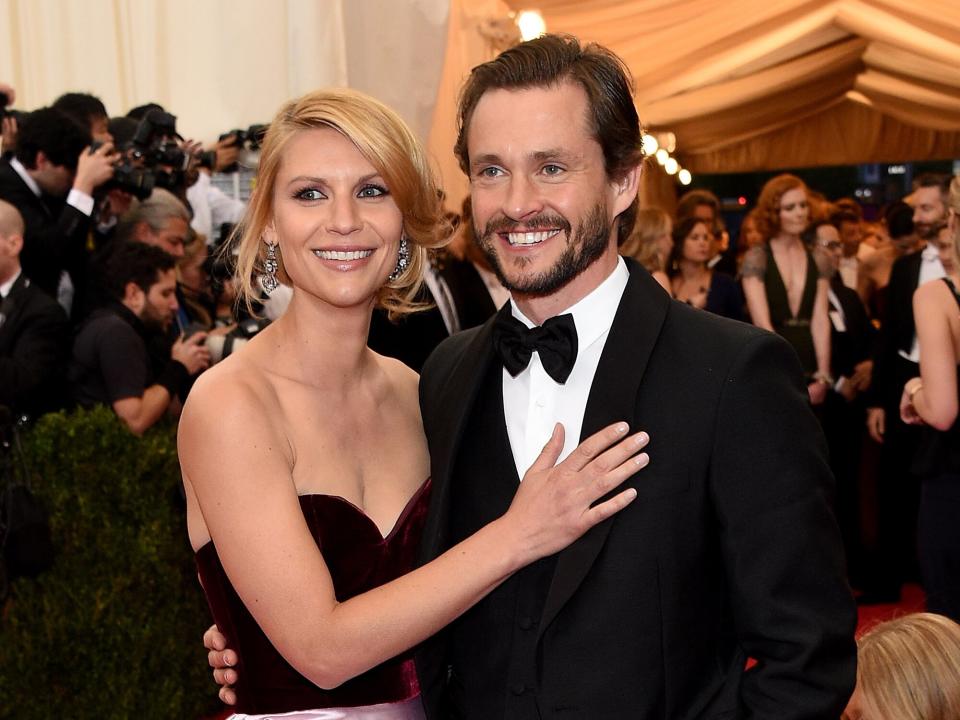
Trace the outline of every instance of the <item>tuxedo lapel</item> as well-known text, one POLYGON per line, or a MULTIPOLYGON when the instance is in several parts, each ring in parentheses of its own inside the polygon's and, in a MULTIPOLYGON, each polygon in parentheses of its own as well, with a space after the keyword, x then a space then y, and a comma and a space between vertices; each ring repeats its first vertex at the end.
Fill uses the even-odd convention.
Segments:
MULTIPOLYGON (((468 418, 473 408, 490 363, 494 357, 491 337, 494 317, 482 326, 459 354, 453 368, 439 392, 439 409, 429 423, 430 435, 432 489, 429 513, 421 549, 421 561, 426 562, 437 556, 445 547, 445 535, 447 531, 451 475, 468 418)), ((503 309, 509 314, 510 307, 508 302, 503 309)))
MULTIPOLYGON (((581 441, 613 422, 623 420, 633 422, 637 397, 644 372, 669 308, 670 298, 649 274, 634 262, 627 260, 630 276, 605 344, 589 395, 582 422, 581 441)), ((611 518, 593 528, 581 538, 559 554, 556 569, 546 601, 539 629, 541 635, 583 580, 603 546, 615 518, 611 518)), ((632 427, 631 431, 639 431, 641 427, 632 427)))

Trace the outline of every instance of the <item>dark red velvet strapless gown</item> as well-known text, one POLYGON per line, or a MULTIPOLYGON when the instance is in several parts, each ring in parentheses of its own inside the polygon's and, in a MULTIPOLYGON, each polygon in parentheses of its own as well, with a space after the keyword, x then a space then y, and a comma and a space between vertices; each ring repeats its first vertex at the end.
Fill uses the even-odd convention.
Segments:
MULTIPOLYGON (((380 665, 332 690, 318 688, 292 668, 274 648, 241 601, 228 580, 211 541, 196 552, 199 573, 215 622, 239 657, 236 713, 275 713, 322 708, 351 707, 405 701, 419 694, 411 650, 380 665)), ((384 539, 375 523, 355 505, 340 497, 318 494, 300 496, 300 503, 304 516, 330 571, 338 600, 343 601, 390 581, 414 568, 428 506, 430 483, 429 478, 409 501, 391 532, 384 539)))

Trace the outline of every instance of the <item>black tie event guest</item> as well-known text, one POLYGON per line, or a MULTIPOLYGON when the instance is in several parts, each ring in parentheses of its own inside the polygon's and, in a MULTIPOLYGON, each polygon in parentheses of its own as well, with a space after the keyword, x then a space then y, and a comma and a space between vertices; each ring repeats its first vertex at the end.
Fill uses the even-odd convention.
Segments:
MULTIPOLYGON (((442 212, 426 156, 398 115, 373 99, 348 89, 318 91, 283 106, 263 141, 257 184, 239 242, 238 274, 248 299, 260 296, 250 279, 258 267, 268 290, 284 282, 294 289, 286 312, 237 351, 199 377, 180 421, 179 452, 188 505, 188 527, 203 585, 218 625, 239 653, 238 717, 271 717, 296 710, 296 718, 423 718, 411 649, 460 615, 521 567, 557 551, 628 504, 637 491, 614 489, 646 463, 644 432, 627 435, 626 423, 611 424, 554 467, 565 436, 558 427, 521 485, 510 488, 511 502, 468 538, 415 571, 413 567, 431 492, 430 461, 417 404, 417 375, 397 360, 377 355, 365 345, 374 306, 399 314, 411 310, 442 212), (590 507, 613 490, 614 498, 590 507)), ((508 482, 493 465, 478 470, 492 486, 508 482)))
POLYGON ((25 274, 40 288, 59 301, 69 313, 75 296, 82 291, 87 260, 86 241, 94 205, 93 191, 112 177, 115 154, 109 142, 93 151, 89 150, 90 136, 65 115, 51 107, 32 111, 19 126, 16 152, 14 158, 0 160, 0 198, 14 205, 22 215, 25 223, 24 244, 21 260, 25 274))
POLYGON ((958 419, 958 374, 960 370, 960 223, 960 176, 955 176, 950 187, 949 204, 949 223, 936 242, 946 277, 940 282, 928 283, 917 289, 913 298, 914 313, 920 350, 920 375, 909 380, 905 385, 900 404, 901 417, 907 424, 927 424, 912 471, 922 479, 918 529, 918 550, 928 609, 960 622, 960 450, 960 423, 958 419))
MULTIPOLYGON (((842 543, 828 500, 833 487, 821 430, 813 415, 795 351, 776 335, 674 302, 645 270, 618 257, 617 247, 634 226, 640 163, 640 126, 626 69, 613 53, 568 36, 548 35, 516 46, 473 70, 461 96, 457 154, 470 179, 475 235, 513 299, 493 320, 444 341, 424 367, 419 392, 433 483, 421 560, 430 561, 505 511, 519 482, 558 420, 567 429, 565 448, 621 416, 642 424, 662 451, 631 485, 638 499, 565 549, 517 573, 421 648, 416 662, 429 718, 639 718, 764 717, 789 719, 838 717, 854 687, 856 614, 845 576, 842 543), (548 336, 549 362, 533 349, 525 370, 514 362, 519 346, 502 338, 509 317, 548 336), (553 357, 569 353, 569 321, 547 322, 571 314, 578 346, 572 369, 553 357)), ((210 633, 208 646, 223 642, 210 633)), ((222 651, 210 658, 222 666, 222 651)))
POLYGON ((141 435, 167 412, 188 375, 195 374, 209 365, 209 354, 203 343, 206 335, 198 333, 191 337, 178 339, 160 362, 150 356, 148 348, 152 337, 167 330, 178 308, 175 292, 176 278, 174 257, 159 248, 139 243, 122 243, 103 258, 104 267, 102 274, 112 301, 91 314, 81 327, 74 342, 69 378, 75 402, 84 407, 100 404, 110 406, 133 434, 141 435))
POLYGON ((749 314, 754 325, 781 335, 789 341, 799 356, 808 384, 808 391, 812 405, 822 404, 833 381, 830 372, 830 322, 828 312, 828 281, 819 274, 817 263, 800 238, 809 223, 810 215, 807 186, 794 175, 784 174, 773 178, 764 185, 757 203, 757 221, 761 234, 768 239, 764 247, 756 247, 747 252, 741 270, 743 290, 749 314))
POLYGON ((23 244, 24 222, 16 208, 4 201, 0 201, 0 405, 8 406, 18 415, 26 415, 33 418, 66 404, 66 390, 63 381, 69 349, 69 330, 65 312, 57 303, 31 283, 22 272, 19 257, 23 244))
POLYGON ((830 462, 837 484, 836 511, 847 554, 848 573, 854 586, 859 588, 864 570, 865 552, 862 536, 860 485, 861 467, 866 431, 864 423, 866 410, 865 395, 870 385, 872 374, 872 354, 876 331, 857 292, 846 286, 839 273, 843 250, 839 232, 833 224, 820 220, 804 234, 804 242, 815 249, 814 256, 822 266, 821 273, 829 278, 829 315, 831 323, 831 372, 835 380, 827 395, 821 417, 830 452, 830 462))
POLYGON ((744 300, 738 285, 731 276, 708 265, 713 253, 713 242, 707 223, 693 216, 680 220, 673 230, 673 248, 670 258, 670 278, 672 294, 675 299, 697 308, 736 320, 744 320, 744 300))
POLYGON ((917 178, 912 196, 914 232, 921 242, 921 250, 897 258, 891 269, 875 352, 873 377, 868 403, 867 425, 870 436, 881 445, 879 471, 876 478, 877 514, 876 548, 871 563, 869 583, 861 602, 896 602, 900 596, 902 583, 916 572, 916 522, 920 498, 920 484, 910 470, 922 437, 920 429, 902 422, 899 409, 904 383, 919 375, 920 350, 917 340, 912 298, 919 286, 944 277, 944 270, 935 241, 947 225, 948 212, 949 176, 925 173, 917 178))

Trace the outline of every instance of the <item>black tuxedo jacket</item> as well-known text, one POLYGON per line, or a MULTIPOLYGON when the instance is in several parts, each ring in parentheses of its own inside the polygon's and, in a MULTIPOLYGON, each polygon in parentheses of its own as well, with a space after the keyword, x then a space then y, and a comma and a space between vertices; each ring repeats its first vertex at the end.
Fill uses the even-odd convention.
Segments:
POLYGON ((61 199, 43 199, 36 196, 6 160, 0 162, 0 198, 16 206, 25 221, 24 245, 20 258, 24 274, 31 278, 36 286, 55 298, 61 273, 64 269, 69 272, 78 292, 82 286, 86 259, 86 242, 90 218, 61 199))
POLYGON ((837 378, 844 376, 849 377, 853 372, 856 365, 872 356, 876 332, 871 322, 862 301, 856 292, 843 284, 838 274, 831 280, 831 287, 838 300, 843 313, 845 330, 841 333, 831 322, 831 373, 837 378))
MULTIPOLYGON (((647 273, 631 261, 629 281, 604 348, 584 414, 582 438, 619 419, 649 432, 651 464, 628 481, 639 496, 625 511, 595 528, 560 554, 538 626, 537 700, 543 718, 794 718, 837 718, 855 683, 855 608, 846 582, 842 546, 828 499, 833 487, 822 434, 809 406, 798 358, 790 346, 778 336, 674 302, 647 273), (748 656, 759 662, 744 673, 748 656)), ((491 343, 492 321, 446 340, 426 363, 421 380, 421 410, 430 448, 433 489, 421 560, 428 561, 447 548, 448 510, 457 480, 451 476, 465 424, 486 370, 496 361, 491 343)), ((429 717, 439 718, 446 668, 442 633, 424 645, 416 658, 429 717)))
POLYGON ((912 297, 918 286, 922 259, 922 250, 900 257, 894 262, 886 292, 887 296, 876 349, 870 402, 873 407, 898 407, 902 392, 904 379, 898 369, 908 362, 899 356, 899 351, 910 352, 915 333, 915 323, 913 315, 912 297))
POLYGON ((66 315, 60 306, 21 274, 0 306, 3 319, 0 325, 0 404, 10 406, 18 412, 36 416, 62 405, 66 396, 63 384, 69 349, 70 335, 66 315))
POLYGON ((440 271, 449 289, 456 308, 461 330, 465 330, 482 324, 498 311, 482 278, 471 261, 450 258, 440 271))

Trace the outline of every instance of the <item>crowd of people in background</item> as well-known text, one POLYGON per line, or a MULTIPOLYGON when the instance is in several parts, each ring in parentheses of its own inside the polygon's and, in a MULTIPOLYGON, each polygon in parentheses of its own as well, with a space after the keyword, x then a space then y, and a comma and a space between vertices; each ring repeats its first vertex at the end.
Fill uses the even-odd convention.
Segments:
MULTIPOLYGON (((806 389, 824 429, 836 483, 835 509, 846 547, 850 579, 863 603, 897 601, 905 581, 922 578, 929 610, 960 621, 960 434, 957 423, 957 369, 960 356, 960 242, 960 178, 921 174, 908 195, 889 204, 875 220, 865 220, 860 204, 849 198, 829 200, 796 177, 785 173, 768 181, 734 235, 727 229, 719 199, 706 189, 689 191, 671 208, 642 207, 620 252, 637 260, 679 302, 780 334, 795 348, 806 376, 806 389), (875 517, 867 519, 862 488, 874 494, 875 517)), ((231 135, 206 150, 167 128, 156 141, 144 137, 144 126, 163 126, 172 116, 153 104, 111 119, 100 100, 90 95, 69 92, 50 106, 22 115, 4 115, 0 191, 0 403, 29 418, 64 407, 106 404, 137 435, 165 416, 176 416, 196 376, 283 311, 283 287, 254 309, 238 305, 231 254, 220 251, 231 225, 240 222, 246 206, 213 186, 210 174, 235 164, 239 145, 231 135)), ((469 199, 460 212, 449 212, 450 244, 434 253, 419 298, 427 309, 394 322, 378 310, 371 325, 370 347, 418 369, 443 338, 486 321, 509 297, 474 243, 469 199)), ((891 629, 863 639, 861 676, 867 674, 891 629)), ((891 683, 862 687, 866 703, 890 703, 891 683)), ((0 88, 12 100, 13 88, 0 88)))

